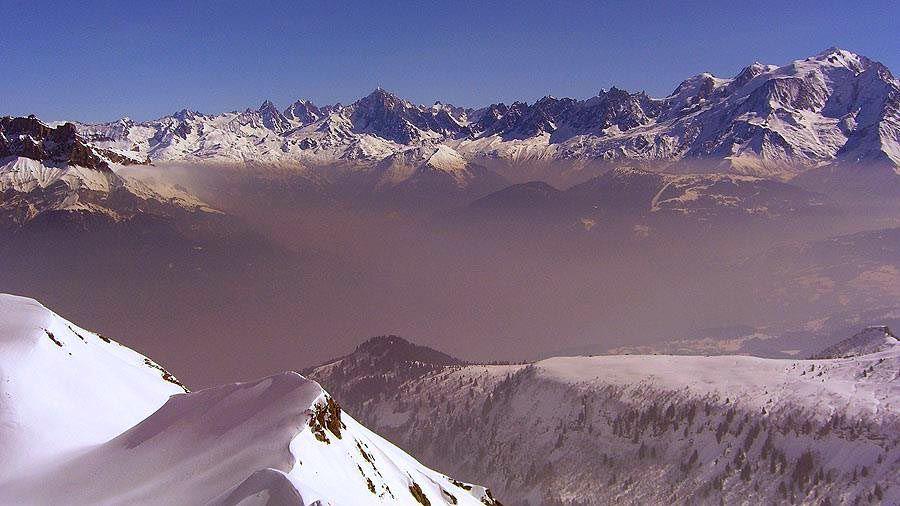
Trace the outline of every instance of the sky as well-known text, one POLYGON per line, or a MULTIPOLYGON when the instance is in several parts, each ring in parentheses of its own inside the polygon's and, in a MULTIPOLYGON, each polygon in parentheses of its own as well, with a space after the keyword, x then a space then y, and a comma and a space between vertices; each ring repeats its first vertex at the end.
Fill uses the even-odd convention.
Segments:
POLYGON ((0 0, 3 21, 0 33, 0 115, 35 115, 46 120, 110 121, 126 115, 139 121, 156 118, 186 107, 208 113, 256 107, 266 98, 282 108, 301 97, 322 105, 336 102, 349 103, 380 86, 414 102, 428 104, 438 100, 462 106, 479 106, 500 101, 532 101, 546 95, 586 98, 613 86, 665 97, 685 78, 706 71, 731 77, 753 61, 781 64, 836 46, 874 58, 900 73, 900 1, 797 1, 713 2, 453 2, 187 2, 97 2, 0 0))

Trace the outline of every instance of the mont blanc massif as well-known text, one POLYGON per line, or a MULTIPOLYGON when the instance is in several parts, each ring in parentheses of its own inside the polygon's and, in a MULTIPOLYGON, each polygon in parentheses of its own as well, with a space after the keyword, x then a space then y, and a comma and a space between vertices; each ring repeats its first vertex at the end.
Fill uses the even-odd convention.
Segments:
POLYGON ((586 99, 555 98, 465 108, 443 103, 419 106, 380 88, 348 105, 298 100, 282 109, 266 99, 258 108, 216 114, 185 109, 155 120, 88 123, 72 118, 1 117, 0 127, 0 293, 0 326, 0 504, 17 504, 578 505, 587 504, 900 504, 900 114, 900 81, 881 63, 846 50, 832 48, 785 65, 752 63, 731 78, 699 73, 660 98, 612 87, 586 99))

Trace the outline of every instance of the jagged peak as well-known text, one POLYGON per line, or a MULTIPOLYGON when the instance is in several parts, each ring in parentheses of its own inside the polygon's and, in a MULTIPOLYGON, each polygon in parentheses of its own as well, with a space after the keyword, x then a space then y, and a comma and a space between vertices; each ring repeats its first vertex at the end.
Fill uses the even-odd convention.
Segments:
POLYGON ((264 111, 273 110, 277 111, 277 109, 274 103, 268 99, 265 99, 262 103, 258 109, 260 111, 264 111))
POLYGON ((400 101, 403 101, 398 95, 383 88, 378 86, 370 93, 365 97, 361 100, 368 99, 392 99, 400 101))
POLYGON ((193 119, 201 115, 200 113, 191 109, 187 108, 182 108, 182 109, 173 113, 173 117, 180 120, 184 120, 193 119))
MULTIPOLYGON (((35 128, 56 128, 49 125, 38 118, 33 114, 31 114, 26 117, 8 116, 3 116, 0 120, 2 123, 2 127, 19 129, 28 128, 34 129, 35 128)), ((56 126, 61 126, 72 123, 65 122, 56 126)), ((0 128, 1 131, 4 128, 0 128)))
POLYGON ((133 163, 134 160, 109 150, 99 149, 89 144, 79 133, 75 124, 68 122, 51 126, 44 123, 32 114, 28 117, 0 117, 0 131, 3 141, 0 145, 0 158, 16 156, 43 162, 64 163, 106 172, 110 171, 109 162, 126 163, 133 163))
POLYGON ((286 117, 301 121, 303 123, 310 123, 316 121, 328 113, 328 106, 321 108, 317 107, 312 101, 305 99, 300 99, 295 101, 284 110, 283 115, 286 117))
POLYGON ((608 90, 601 88, 597 96, 629 96, 632 94, 628 90, 612 85, 608 90))

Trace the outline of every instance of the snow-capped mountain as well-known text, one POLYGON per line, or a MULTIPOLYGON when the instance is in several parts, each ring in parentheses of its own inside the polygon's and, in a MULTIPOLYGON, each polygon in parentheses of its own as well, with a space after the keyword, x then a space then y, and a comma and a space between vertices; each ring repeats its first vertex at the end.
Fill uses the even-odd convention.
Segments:
POLYGON ((38 219, 46 220, 65 219, 84 223, 93 219, 117 222, 127 220, 141 214, 166 216, 180 212, 212 211, 202 201, 182 190, 169 185, 145 182, 118 174, 117 169, 122 166, 147 162, 140 157, 113 149, 99 148, 88 143, 77 133, 74 124, 67 123, 53 127, 45 124, 33 117, 23 118, 0 117, 0 210, 0 228, 16 228, 38 219))
POLYGON ((324 112, 317 107, 310 101, 301 99, 290 105, 284 112, 284 116, 298 126, 314 123, 324 116, 324 112))
POLYGON ((363 401, 346 402, 347 409, 433 467, 462 476, 477 476, 516 504, 606 504, 618 502, 691 504, 724 502, 834 504, 862 501, 890 504, 900 501, 900 452, 897 374, 900 369, 900 348, 893 343, 867 355, 817 360, 787 360, 737 356, 691 356, 635 355, 554 358, 522 365, 430 365, 413 374, 411 364, 430 363, 426 356, 404 355, 406 366, 374 359, 359 351, 312 370, 308 374, 333 390, 337 399, 359 399, 356 391, 368 390, 379 381, 391 386, 381 395, 367 393, 363 401))
POLYGON ((283 373, 255 381, 190 392, 157 363, 105 337, 75 326, 31 299, 0 294, 0 448, 0 502, 7 504, 299 504, 401 504, 412 505, 499 504, 485 488, 453 480, 424 466, 347 415, 318 384, 295 373, 283 373))
POLYGON ((139 123, 126 119, 107 124, 79 125, 79 131, 98 145, 128 151, 159 161, 280 164, 306 167, 340 161, 375 162, 413 147, 447 145, 469 160, 488 159, 516 162, 535 160, 591 160, 619 162, 665 163, 685 161, 686 171, 713 170, 747 175, 788 177, 806 169, 835 163, 881 165, 896 169, 900 163, 900 84, 884 65, 843 49, 831 48, 816 55, 781 66, 754 63, 730 79, 703 73, 685 80, 668 97, 656 98, 611 87, 586 100, 546 97, 534 103, 493 104, 479 109, 466 109, 440 103, 429 106, 415 105, 380 88, 351 104, 318 107, 306 100, 297 101, 281 113, 268 100, 257 110, 206 115, 186 110, 157 120, 139 123))
POLYGON ((444 145, 435 145, 408 149, 391 155, 378 162, 369 170, 361 171, 346 181, 353 183, 362 183, 357 186, 374 197, 387 197, 394 201, 405 201, 414 202, 426 195, 429 205, 445 201, 449 204, 460 203, 506 186, 507 182, 504 178, 481 166, 467 160, 454 150, 444 145))

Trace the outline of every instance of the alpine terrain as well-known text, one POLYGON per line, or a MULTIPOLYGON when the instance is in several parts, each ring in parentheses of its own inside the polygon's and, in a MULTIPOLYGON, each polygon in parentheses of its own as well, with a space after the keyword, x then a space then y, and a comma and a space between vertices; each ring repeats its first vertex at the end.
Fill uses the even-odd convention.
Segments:
MULTIPOLYGON (((391 156, 425 161, 438 145, 441 159, 460 158, 494 168, 513 181, 554 178, 572 183, 592 173, 581 170, 596 162, 648 164, 692 172, 711 171, 786 179, 817 169, 803 178, 810 185, 829 186, 858 166, 868 167, 861 176, 887 183, 896 189, 900 156, 900 84, 885 65, 846 50, 833 48, 782 66, 752 63, 730 79, 702 73, 684 80, 669 96, 657 98, 613 87, 585 100, 547 96, 534 103, 498 103, 478 108, 464 108, 438 102, 430 106, 416 105, 380 88, 349 105, 318 106, 301 99, 281 111, 268 100, 256 109, 209 115, 186 109, 154 121, 138 122, 125 118, 108 124, 77 124, 78 131, 97 146, 158 162, 241 164, 292 166, 314 172, 320 166, 368 167, 391 156), (563 162, 550 169, 546 161, 563 162)), ((460 174, 459 164, 435 164, 433 168, 460 185, 482 180, 460 174)), ((415 170, 403 170, 378 180, 382 184, 396 184, 416 175, 415 170)))
POLYGON ((86 142, 71 122, 51 127, 33 117, 23 118, 0 117, 0 229, 13 229, 35 224, 72 223, 82 228, 93 224, 118 223, 142 217, 170 217, 176 215, 214 212, 206 204, 183 190, 164 184, 153 184, 120 175, 116 170, 127 165, 149 163, 148 159, 113 150, 98 148, 86 142))
POLYGON ((346 408, 433 467, 465 477, 478 477, 513 504, 608 504, 622 502, 647 504, 744 503, 792 503, 815 504, 874 503, 894 504, 900 501, 900 405, 900 384, 900 345, 886 327, 874 327, 822 351, 816 359, 768 359, 745 356, 626 355, 559 357, 518 365, 466 364, 431 349, 416 347, 397 337, 379 337, 362 344, 353 353, 306 372, 331 389, 346 408))

